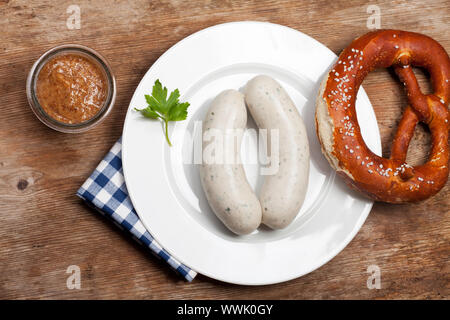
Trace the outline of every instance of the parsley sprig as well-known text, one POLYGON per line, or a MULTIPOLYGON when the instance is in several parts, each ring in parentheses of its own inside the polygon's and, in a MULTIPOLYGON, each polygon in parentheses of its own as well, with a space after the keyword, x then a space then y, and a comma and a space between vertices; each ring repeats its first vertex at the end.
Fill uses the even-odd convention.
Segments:
POLYGON ((167 142, 171 147, 172 145, 168 136, 168 121, 179 121, 187 119, 187 108, 191 105, 187 102, 180 103, 179 100, 180 94, 178 88, 171 92, 167 100, 168 89, 162 86, 161 82, 157 78, 152 90, 152 95, 145 95, 145 98, 148 105, 145 109, 139 109, 135 108, 135 110, 140 112, 145 117, 152 119, 161 119, 164 123, 164 129, 167 142))

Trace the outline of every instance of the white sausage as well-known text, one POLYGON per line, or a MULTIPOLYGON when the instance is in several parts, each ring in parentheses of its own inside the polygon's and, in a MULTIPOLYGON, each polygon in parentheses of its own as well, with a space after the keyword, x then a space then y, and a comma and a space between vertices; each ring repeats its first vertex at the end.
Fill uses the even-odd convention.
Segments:
POLYGON ((235 90, 226 90, 219 94, 213 101, 203 123, 203 160, 200 169, 201 182, 210 206, 216 215, 230 230, 239 235, 251 233, 260 225, 262 217, 261 207, 258 199, 248 182, 241 162, 239 153, 243 132, 247 122, 247 112, 243 95, 235 90), (219 132, 223 135, 223 155, 231 155, 239 162, 230 163, 206 163, 205 155, 209 144, 214 142, 214 137, 209 141, 205 141, 208 133, 219 132), (231 129, 237 129, 237 139, 225 133, 231 129))
POLYGON ((250 112, 259 128, 267 129, 270 144, 270 129, 279 129, 279 165, 278 172, 266 176, 259 197, 262 210, 264 224, 274 229, 283 228, 290 224, 297 215, 303 203, 307 189, 309 174, 309 147, 305 125, 296 107, 286 92, 277 81, 267 76, 261 75, 255 77, 247 83, 245 90, 245 99, 250 112))

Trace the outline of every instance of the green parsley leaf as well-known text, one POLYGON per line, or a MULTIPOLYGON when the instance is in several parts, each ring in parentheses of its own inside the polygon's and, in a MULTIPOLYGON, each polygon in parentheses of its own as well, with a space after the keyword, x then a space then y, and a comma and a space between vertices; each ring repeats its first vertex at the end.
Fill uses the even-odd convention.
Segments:
POLYGON ((143 109, 139 109, 135 108, 135 111, 139 111, 145 117, 153 119, 158 119, 159 117, 159 116, 154 110, 149 107, 143 109))
POLYGON ((171 121, 178 121, 185 120, 187 117, 187 108, 189 107, 189 103, 185 102, 186 103, 182 103, 178 104, 170 109, 168 116, 168 120, 171 121))
POLYGON ((141 113, 144 117, 152 119, 161 119, 164 123, 165 131, 165 135, 168 145, 172 146, 168 136, 168 121, 181 121, 187 119, 187 108, 191 105, 187 102, 179 103, 180 94, 178 88, 171 92, 168 99, 167 98, 168 91, 166 87, 163 87, 158 78, 152 88, 152 95, 145 95, 145 98, 148 105, 146 108, 140 109, 135 108, 135 110, 141 113))

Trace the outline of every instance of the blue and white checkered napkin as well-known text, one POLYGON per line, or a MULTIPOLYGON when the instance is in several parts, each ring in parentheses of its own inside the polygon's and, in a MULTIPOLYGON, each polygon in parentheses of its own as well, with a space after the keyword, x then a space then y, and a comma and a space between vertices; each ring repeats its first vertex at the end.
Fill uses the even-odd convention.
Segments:
POLYGON ((104 215, 110 218, 117 225, 122 229, 129 233, 139 242, 150 249, 154 254, 163 259, 175 270, 187 280, 191 282, 197 273, 170 256, 157 242, 145 228, 139 218, 133 206, 128 194, 124 179, 122 166, 121 151, 122 148, 121 139, 119 139, 100 163, 94 171, 77 192, 77 195, 104 215))

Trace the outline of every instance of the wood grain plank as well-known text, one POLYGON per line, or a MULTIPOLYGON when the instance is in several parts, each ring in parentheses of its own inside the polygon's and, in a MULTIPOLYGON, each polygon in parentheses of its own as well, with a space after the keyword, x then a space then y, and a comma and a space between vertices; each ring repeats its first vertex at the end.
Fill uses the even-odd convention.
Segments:
MULTIPOLYGON (((301 278, 282 284, 260 287, 239 286, 221 283, 200 275, 189 285, 161 262, 74 196, 76 191, 111 146, 120 136, 127 107, 135 88, 146 71, 164 51, 188 35, 209 26, 230 21, 249 20, 268 21, 285 25, 299 30, 322 42, 337 54, 354 38, 367 31, 367 1, 311 1, 304 3, 297 1, 187 1, 175 0, 153 1, 76 1, 81 9, 81 30, 68 30, 66 26, 66 9, 73 1, 26 1, 2 0, 0 4, 0 104, 2 111, 0 117, 0 298, 130 299, 247 299, 351 299, 421 298, 448 299, 450 279, 450 192, 449 183, 438 195, 421 203, 408 205, 392 205, 376 203, 363 227, 348 247, 330 262, 319 269, 301 278), (88 132, 74 135, 60 134, 42 125, 29 110, 25 93, 26 76, 32 64, 45 50, 63 43, 80 43, 94 48, 108 59, 116 75, 119 92, 114 110, 104 123, 88 132), (72 264, 80 266, 82 273, 82 290, 67 290, 65 269, 72 264), (381 268, 382 290, 370 290, 366 288, 367 266, 375 264, 381 268)), ((381 10, 381 24, 383 28, 395 28, 424 33, 436 39, 450 52, 449 26, 450 6, 447 0, 423 1, 384 1, 376 1, 381 10)), ((382 138, 383 153, 387 154, 398 121, 406 100, 401 87, 392 71, 378 70, 369 75, 363 84, 374 106, 382 138)), ((426 128, 418 128, 407 159, 413 164, 425 161, 430 141, 426 128)), ((419 72, 421 87, 429 89, 425 75, 419 72)))

